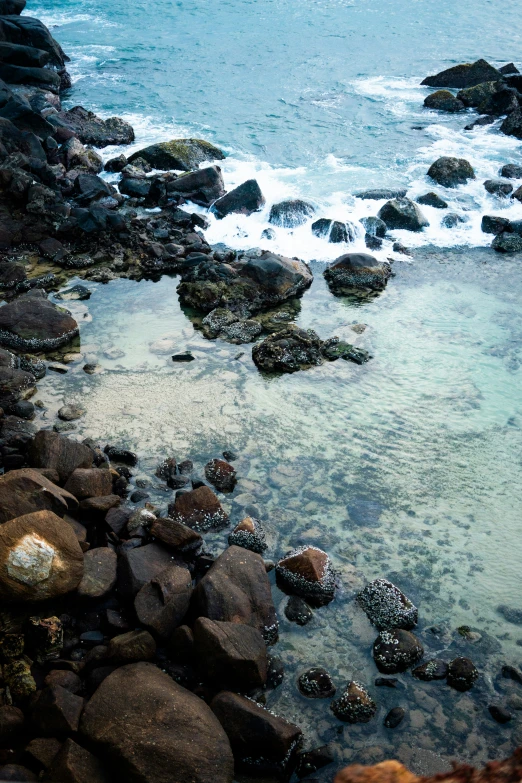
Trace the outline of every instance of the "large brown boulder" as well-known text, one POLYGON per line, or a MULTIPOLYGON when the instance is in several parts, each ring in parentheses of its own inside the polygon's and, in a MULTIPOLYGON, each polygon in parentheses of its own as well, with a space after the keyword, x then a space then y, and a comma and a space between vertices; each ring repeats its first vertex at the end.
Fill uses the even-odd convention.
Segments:
POLYGON ((19 297, 0 309, 0 343, 16 349, 30 351, 43 351, 54 350, 67 343, 79 333, 78 324, 67 311, 62 310, 46 299, 34 295, 30 292, 19 297))
POLYGON ((13 519, 0 526, 0 598, 4 600, 16 601, 39 601, 70 592, 76 588, 83 576, 83 554, 72 527, 50 511, 40 511, 13 519))
POLYGON ((191 575, 188 569, 177 565, 170 565, 142 587, 135 599, 135 611, 140 622, 162 638, 168 638, 176 627, 180 626, 188 610, 192 591, 192 582, 191 575))
POLYGON ((301 741, 302 733, 299 727, 274 714, 251 700, 232 692, 222 691, 211 701, 211 707, 224 729, 230 741, 236 763, 236 768, 241 769, 274 772, 283 772, 292 766, 293 756, 301 741))
POLYGON ((176 498, 173 509, 170 514, 174 520, 184 524, 197 531, 203 531, 222 526, 228 522, 228 518, 214 492, 208 486, 203 486, 191 491, 181 494, 176 498))
POLYGON ((202 616, 214 620, 247 624, 259 630, 267 642, 271 643, 277 639, 278 627, 275 609, 272 598, 271 589, 264 562, 261 556, 241 547, 231 546, 221 554, 195 588, 192 603, 192 611, 196 617, 202 616))
POLYGON ((78 587, 78 595, 84 598, 101 598, 108 594, 116 584, 117 572, 117 557, 115 552, 111 549, 107 547, 99 547, 87 551, 84 556, 84 572, 83 577, 78 587))
POLYGON ((160 545, 156 544, 149 544, 144 546, 122 551, 118 563, 118 589, 122 595, 128 598, 133 597, 148 583, 157 576, 165 569, 173 564, 172 554, 160 545))
POLYGON ((171 548, 181 553, 192 552, 200 547, 202 543, 202 537, 198 533, 187 526, 170 518, 157 518, 152 524, 150 532, 152 536, 171 548))
POLYGON ((36 470, 29 468, 10 471, 0 477, 0 524, 24 515, 38 511, 45 510, 51 511, 58 516, 63 517, 65 513, 76 510, 78 506, 78 502, 72 494, 52 483, 36 470))
POLYGON ((66 482, 71 474, 78 468, 91 468, 94 457, 94 451, 86 445, 77 442, 59 434, 48 430, 40 430, 36 435, 30 447, 28 454, 32 467, 53 469, 57 471, 61 482, 66 482))
POLYGON ((65 742, 55 757, 49 770, 47 777, 48 781, 62 781, 62 783, 110 783, 110 778, 99 760, 91 753, 69 738, 65 742))
POLYGON ((233 758, 228 739, 222 727, 207 705, 199 698, 179 685, 152 664, 140 663, 121 667, 105 678, 86 706, 80 728, 82 735, 110 761, 117 766, 122 778, 134 783, 231 783, 233 776, 233 758))
POLYGON ((70 476, 65 485, 65 489, 73 495, 79 500, 95 497, 107 496, 112 493, 112 476, 109 470, 105 469, 91 468, 77 468, 70 476))
POLYGON ((218 687, 246 693, 267 684, 267 657, 266 646, 260 631, 248 625, 228 622, 220 622, 201 617, 195 622, 193 630, 196 656, 201 673, 218 687))

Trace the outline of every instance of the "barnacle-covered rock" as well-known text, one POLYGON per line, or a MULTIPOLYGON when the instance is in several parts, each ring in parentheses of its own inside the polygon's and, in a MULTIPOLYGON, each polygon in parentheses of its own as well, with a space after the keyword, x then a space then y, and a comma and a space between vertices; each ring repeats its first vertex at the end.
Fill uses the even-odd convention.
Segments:
POLYGON ((363 253, 348 253, 339 257, 326 268, 323 274, 330 288, 334 294, 341 294, 348 289, 367 289, 379 291, 384 289, 391 274, 391 266, 386 262, 381 262, 369 254, 363 253))
POLYGON ((276 578, 278 586, 287 593, 300 596, 313 606, 320 606, 328 604, 333 600, 335 592, 335 577, 328 555, 319 548, 311 546, 304 546, 290 552, 282 559, 278 563, 276 567, 276 578))
POLYGON ((330 708, 336 717, 340 720, 350 723, 367 723, 373 718, 376 712, 377 708, 376 704, 367 691, 361 684, 355 681, 350 681, 347 685, 342 695, 331 703, 330 708))
POLYGON ((229 536, 228 541, 230 546, 234 545, 239 546, 254 552, 261 554, 267 549, 264 530, 259 520, 249 516, 246 517, 237 525, 229 536))
POLYGON ((232 491, 237 481, 236 471, 233 466, 224 460, 220 459, 211 459, 205 466, 205 475, 208 481, 214 485, 219 491, 232 491))
POLYGON ((319 667, 315 667, 303 673, 298 679, 298 686, 301 693, 309 698, 327 698, 333 696, 336 690, 335 686, 329 673, 323 668, 319 667))
POLYGON ((316 333, 312 330, 303 330, 294 325, 290 325, 285 329, 270 335, 253 347, 252 358, 257 367, 266 372, 277 372, 290 373, 320 365, 324 360, 321 350, 322 342, 316 333))
POLYGON ((422 658, 424 651, 420 641, 409 631, 402 629, 382 630, 373 645, 373 656, 378 669, 384 673, 395 673, 404 671, 422 658))
POLYGON ((459 657, 450 662, 448 667, 447 680, 449 686, 461 692, 464 692, 471 689, 479 676, 479 672, 471 660, 465 657, 459 657))
POLYGON ((401 590, 386 579, 379 578, 372 581, 359 594, 357 598, 358 602, 365 612, 372 623, 380 630, 395 628, 411 629, 416 625, 418 617, 417 607, 403 594, 401 590))

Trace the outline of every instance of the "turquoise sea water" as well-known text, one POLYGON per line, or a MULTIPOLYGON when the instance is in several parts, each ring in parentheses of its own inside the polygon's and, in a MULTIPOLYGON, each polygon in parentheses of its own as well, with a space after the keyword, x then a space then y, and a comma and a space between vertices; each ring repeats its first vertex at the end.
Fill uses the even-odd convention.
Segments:
MULTIPOLYGON (((361 187, 404 184, 412 197, 433 188, 424 176, 429 163, 441 154, 463 154, 477 167, 477 182, 442 195, 470 219, 456 233, 439 227, 440 213, 426 209, 431 228, 417 236, 395 231, 398 239, 417 247, 412 258, 398 257, 386 292, 362 303, 332 296, 321 279, 324 261, 347 249, 312 243, 308 228, 277 234, 275 248, 312 261, 316 281, 303 298, 296 321, 325 338, 335 334, 369 349, 375 358, 362 368, 342 361, 284 378, 264 379, 251 362, 251 347, 205 341, 177 300, 176 279, 91 285, 92 299, 71 308, 81 326, 80 356, 64 376, 49 375, 39 386, 44 422, 51 426, 62 403, 80 400, 87 411, 71 435, 121 443, 138 451, 152 501, 165 508, 168 498, 154 477, 155 465, 165 456, 194 459, 197 470, 227 447, 237 450, 238 488, 223 500, 236 522, 247 512, 257 514, 266 526, 270 557, 277 559, 287 548, 310 542, 329 552, 342 584, 337 599, 302 630, 284 620, 285 597, 273 588, 281 621, 281 639, 275 650, 287 665, 286 682, 269 697, 269 707, 304 726, 308 746, 334 742, 337 767, 355 760, 374 762, 394 755, 419 771, 443 769, 453 757, 478 763, 508 754, 522 739, 518 714, 503 728, 491 720, 486 705, 507 702, 520 686, 499 677, 502 664, 520 664, 522 628, 507 622, 497 610, 501 603, 520 610, 522 398, 522 276, 519 260, 476 247, 490 243, 479 227, 484 211, 522 216, 522 207, 497 202, 483 191, 482 182, 507 161, 522 161, 520 142, 500 135, 495 126, 464 134, 468 115, 448 117, 423 110, 422 77, 452 64, 484 56, 496 65, 517 59, 520 49, 519 5, 514 2, 366 0, 347 2, 122 2, 53 0, 27 8, 48 23, 70 57, 74 85, 65 102, 129 118, 136 126, 138 146, 180 135, 201 135, 226 149, 223 167, 227 186, 257 175, 268 200, 265 213, 211 224, 207 238, 240 247, 258 245, 270 204, 290 194, 312 199, 320 214, 352 220, 377 207, 352 198, 361 187), (354 602, 354 590, 378 575, 391 578, 420 606, 419 634, 429 656, 470 655, 481 671, 480 683, 469 694, 458 694, 439 683, 419 683, 406 673, 396 691, 372 687, 376 672, 369 652, 376 633, 354 602), (379 716, 367 726, 341 727, 323 702, 306 700, 296 691, 296 676, 311 665, 326 666, 340 688, 352 677, 368 686, 379 705, 379 716), (400 705, 407 709, 408 717, 394 733, 381 726, 387 709, 400 705), (173 365, 170 356, 190 347, 197 359, 189 365, 173 365), (81 371, 85 361, 99 361, 104 372, 88 377, 81 371), (350 327, 355 322, 368 325, 360 337, 350 327), (472 628, 471 639, 456 631, 461 625, 472 628)), ((227 532, 208 536, 208 546, 217 553, 226 543, 227 532)), ((317 777, 331 781, 333 766, 317 777)))

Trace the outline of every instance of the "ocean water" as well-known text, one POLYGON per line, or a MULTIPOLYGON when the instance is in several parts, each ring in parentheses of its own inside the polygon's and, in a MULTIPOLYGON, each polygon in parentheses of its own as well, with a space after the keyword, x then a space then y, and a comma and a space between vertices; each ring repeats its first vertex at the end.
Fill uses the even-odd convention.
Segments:
MULTIPOLYGON (((522 205, 487 195, 482 182, 496 175, 503 162, 521 162, 520 141, 500 135, 497 125, 468 132, 462 130, 476 114, 451 115, 425 110, 422 103, 429 90, 420 86, 423 77, 456 63, 484 57, 497 66, 516 59, 520 48, 519 6, 514 0, 499 3, 492 0, 442 0, 434 5, 426 0, 231 0, 212 5, 206 0, 189 0, 124 3, 120 0, 48 0, 29 4, 27 11, 45 20, 72 59, 73 88, 65 101, 70 106, 80 102, 106 116, 117 114, 131 120, 137 131, 135 149, 157 140, 183 136, 200 136, 222 147, 228 156, 222 167, 228 188, 256 176, 268 201, 265 211, 245 221, 233 216, 213 224, 208 238, 240 248, 258 244, 272 203, 287 197, 303 197, 316 206, 318 216, 355 221, 366 214, 375 214, 383 203, 355 200, 352 194, 363 188, 405 186, 413 198, 435 187, 425 176, 430 163, 441 155, 466 156, 476 168, 477 181, 453 190, 435 188, 468 221, 455 230, 441 227, 442 211, 424 207, 431 226, 421 233, 395 232, 396 238, 409 245, 488 245, 492 238, 480 231, 480 215, 491 212, 522 219, 522 205)), ((292 233, 279 228, 272 249, 306 258, 334 259, 344 249, 312 237, 309 224, 292 233)), ((353 247, 364 249, 362 231, 353 247)))
MULTIPOLYGON (((324 262, 347 250, 313 238, 308 225, 291 232, 278 229, 272 248, 312 262, 314 285, 295 306, 295 322, 325 338, 335 334, 371 351, 374 358, 362 367, 340 361, 290 376, 266 378, 253 365, 250 345, 237 346, 202 338, 195 314, 179 307, 174 276, 157 281, 90 283, 91 300, 68 305, 81 326, 77 357, 66 375, 49 374, 38 386, 42 424, 52 426, 63 402, 81 402, 87 411, 70 436, 123 444, 140 453, 139 475, 149 483, 150 500, 163 510, 170 498, 153 474, 163 457, 192 458, 200 475, 207 460, 230 448, 237 452, 238 488, 221 499, 236 523, 248 512, 262 518, 273 560, 293 546, 311 542, 329 552, 341 585, 335 602, 319 610, 304 629, 284 619, 285 597, 273 587, 282 629, 275 650, 287 666, 285 682, 269 696, 269 707, 304 727, 307 747, 332 742, 336 764, 313 777, 329 782, 336 766, 398 757, 419 773, 446 769, 452 757, 477 763, 507 755, 522 739, 518 714, 504 727, 493 722, 486 705, 504 704, 522 688, 499 675, 503 664, 520 664, 522 627, 507 622, 497 608, 502 604, 520 610, 522 401, 522 273, 519 260, 489 251, 490 238, 479 231, 484 212, 522 217, 522 205, 493 200, 481 186, 505 162, 522 162, 520 142, 500 135, 495 126, 464 133, 469 116, 445 116, 423 110, 422 77, 454 63, 484 57, 497 65, 515 59, 520 47, 519 9, 514 2, 395 0, 222 2, 51 1, 29 5, 28 12, 45 20, 70 56, 73 87, 65 103, 131 119, 138 135, 134 148, 180 135, 205 137, 227 151, 222 167, 228 187, 256 175, 268 202, 263 213, 212 222, 206 238, 240 248, 258 246, 271 204, 290 195, 312 200, 319 215, 355 221, 381 206, 352 195, 365 187, 405 186, 412 197, 433 188, 424 176, 429 164, 442 154, 463 155, 477 168, 477 181, 452 191, 434 188, 469 219, 457 231, 440 228, 441 211, 424 209, 432 225, 421 234, 393 233, 415 253, 396 258, 386 291, 369 299, 335 298, 323 281, 324 262), (353 598, 366 579, 389 577, 420 606, 419 634, 428 657, 470 655, 482 673, 478 685, 468 694, 458 694, 442 683, 419 683, 406 672, 396 690, 372 686, 377 673, 369 652, 376 634, 353 598), (380 706, 377 718, 363 726, 343 726, 331 715, 326 701, 305 699, 296 691, 296 676, 314 664, 330 670, 340 691, 352 677, 366 685, 380 706), (408 716, 394 732, 383 727, 384 714, 393 706, 404 706, 408 716), (196 361, 175 366, 170 355, 190 348, 196 361), (82 368, 86 361, 101 364, 101 373, 87 377, 82 368), (367 325, 362 335, 351 329, 356 322, 367 325)), ((206 535, 208 549, 219 552, 226 544, 228 531, 206 535)), ((352 246, 362 250, 362 235, 352 246)))

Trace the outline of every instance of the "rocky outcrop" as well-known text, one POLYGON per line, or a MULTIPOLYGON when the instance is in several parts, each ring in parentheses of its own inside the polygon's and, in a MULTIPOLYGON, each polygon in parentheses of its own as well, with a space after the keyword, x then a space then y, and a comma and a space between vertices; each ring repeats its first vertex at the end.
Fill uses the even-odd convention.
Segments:
POLYGON ((0 308, 0 344, 20 350, 36 352, 40 351, 53 350, 68 343, 79 333, 78 325, 68 312, 60 309, 45 298, 30 292, 19 297, 14 301, 0 308))
POLYGON ((233 778, 233 759, 228 738, 216 717, 201 699, 176 683, 152 664, 139 663, 121 667, 104 679, 86 706, 80 728, 82 736, 87 740, 128 779, 139 783, 231 783, 233 778))
POLYGON ((198 139, 178 139, 153 145, 142 149, 131 155, 127 160, 131 163, 140 158, 149 163, 152 168, 164 171, 176 170, 189 172, 198 168, 199 164, 209 161, 222 160, 226 157, 221 150, 208 142, 198 139))
POLYGON ((333 293, 342 295, 346 291, 356 289, 383 290, 391 274, 391 268, 388 263, 379 261, 372 256, 364 253, 349 253, 339 257, 327 267, 323 274, 333 293))
POLYGON ((9 521, 0 526, 0 595, 4 601, 40 601, 67 593, 75 589, 82 579, 83 573, 83 554, 73 530, 71 526, 50 511, 38 511, 9 521))
POLYGON ((84 144, 88 144, 98 147, 105 147, 110 145, 131 144, 135 139, 134 130, 130 124, 118 117, 112 117, 105 120, 80 106, 76 106, 69 110, 52 116, 51 121, 55 126, 65 128, 73 132, 78 139, 84 144))
POLYGON ((440 88, 465 88, 474 86, 489 81, 495 81, 502 78, 502 74, 483 59, 479 59, 474 64, 461 64, 442 71, 435 75, 426 77, 421 83, 422 85, 440 88))
POLYGON ((439 90, 425 97, 424 106, 427 108, 440 111, 445 111, 449 113, 455 113, 464 111, 466 107, 462 101, 447 90, 439 90))
POLYGON ((475 173, 472 166, 467 160, 450 157, 441 157, 432 164, 427 172, 428 176, 444 187, 454 188, 461 184, 465 184, 470 180, 475 178, 475 173))

